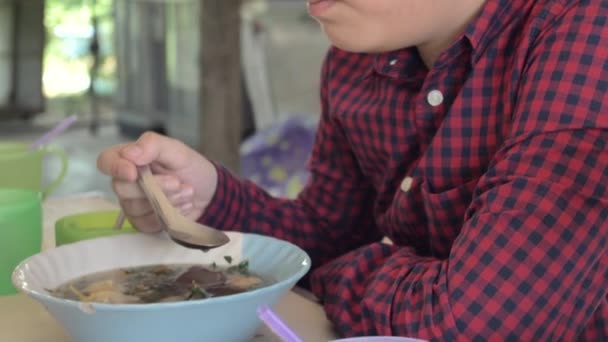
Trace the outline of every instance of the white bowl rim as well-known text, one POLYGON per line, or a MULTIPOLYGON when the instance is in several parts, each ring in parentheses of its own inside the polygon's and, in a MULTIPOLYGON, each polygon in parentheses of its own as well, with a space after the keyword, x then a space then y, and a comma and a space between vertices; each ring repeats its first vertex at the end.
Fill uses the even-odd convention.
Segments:
MULTIPOLYGON (((230 295, 214 297, 197 300, 157 303, 114 304, 91 302, 83 302, 75 300, 58 298, 48 293, 35 290, 25 287, 17 278, 17 274, 28 262, 37 257, 41 257, 50 250, 43 251, 29 257, 20 262, 15 268, 12 274, 11 280, 16 289, 21 292, 44 302, 51 302, 55 304, 93 307, 94 309, 107 310, 133 311, 152 310, 219 304, 249 299, 257 296, 263 294, 275 292, 280 288, 291 282, 296 282, 304 276, 311 269, 311 258, 305 251, 296 245, 288 241, 265 235, 255 233, 227 232, 233 234, 240 234, 244 236, 252 236, 265 239, 274 240, 279 243, 285 244, 299 253, 303 256, 303 260, 299 263, 301 267, 295 273, 283 280, 257 289, 230 295)), ((101 237, 94 239, 83 240, 61 246, 56 247, 51 250, 63 248, 75 248, 74 245, 89 244, 93 244, 97 240, 127 239, 134 234, 127 234, 125 235, 120 235, 101 237)))

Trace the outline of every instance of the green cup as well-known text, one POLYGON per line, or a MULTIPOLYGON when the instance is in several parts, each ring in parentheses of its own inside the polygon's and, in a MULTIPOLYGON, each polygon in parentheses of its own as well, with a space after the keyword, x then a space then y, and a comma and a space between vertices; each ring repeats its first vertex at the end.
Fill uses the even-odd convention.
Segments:
POLYGON ((28 144, 9 142, 0 142, 0 187, 17 188, 26 189, 41 193, 44 200, 63 180, 67 174, 68 160, 66 154, 61 150, 50 147, 44 147, 30 152, 28 144), (53 155, 59 158, 61 162, 61 169, 58 175, 48 184, 43 184, 43 161, 45 156, 53 155))
POLYGON ((122 229, 116 230, 112 227, 117 219, 120 212, 117 210, 110 210, 106 211, 95 211, 76 214, 63 217, 56 221, 55 226, 55 236, 56 246, 61 246, 67 244, 89 239, 124 234, 135 233, 136 231, 127 219, 125 220, 122 229))
POLYGON ((18 293, 11 283, 11 275, 16 266, 23 260, 41 251, 42 233, 42 218, 41 193, 22 189, 10 189, 2 188, 0 191, 0 295, 6 295, 18 293))

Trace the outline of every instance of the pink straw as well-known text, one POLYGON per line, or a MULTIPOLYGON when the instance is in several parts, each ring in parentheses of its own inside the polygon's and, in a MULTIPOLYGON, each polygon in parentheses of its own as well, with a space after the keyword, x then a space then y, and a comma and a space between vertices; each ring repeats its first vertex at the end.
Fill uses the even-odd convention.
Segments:
POLYGON ((274 334, 281 338, 283 342, 302 342, 302 340, 287 326, 285 322, 283 322, 268 306, 264 305, 257 309, 258 316, 274 334))
POLYGON ((73 123, 77 121, 77 115, 73 115, 64 119, 52 129, 39 138, 30 145, 30 151, 33 151, 47 144, 53 139, 58 136, 70 127, 73 123))

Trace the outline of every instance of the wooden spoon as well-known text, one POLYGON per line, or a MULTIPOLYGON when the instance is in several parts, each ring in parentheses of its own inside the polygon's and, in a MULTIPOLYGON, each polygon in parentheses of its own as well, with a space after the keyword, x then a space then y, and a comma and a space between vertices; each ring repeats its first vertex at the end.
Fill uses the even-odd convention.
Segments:
MULTIPOLYGON (((156 181, 148 165, 139 167, 139 175, 138 182, 152 206, 164 230, 166 230, 171 239, 184 247, 206 251, 210 249, 222 246, 230 241, 229 237, 223 232, 217 229, 190 220, 185 217, 174 208, 156 181)), ((116 229, 121 229, 125 218, 121 210, 114 227, 116 229)))

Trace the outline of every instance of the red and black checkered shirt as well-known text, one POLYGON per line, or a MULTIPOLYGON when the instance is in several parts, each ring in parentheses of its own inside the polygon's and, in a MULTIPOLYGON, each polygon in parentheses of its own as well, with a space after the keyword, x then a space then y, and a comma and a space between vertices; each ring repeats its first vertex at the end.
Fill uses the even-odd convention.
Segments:
POLYGON ((382 54, 354 54, 332 48, 324 63, 322 79, 322 116, 310 162, 311 180, 296 200, 275 199, 252 183, 240 180, 221 167, 216 197, 202 219, 210 224, 236 230, 267 234, 290 241, 304 248, 312 257, 314 269, 309 279, 313 291, 323 303, 329 318, 343 335, 404 335, 439 341, 556 340, 608 341, 608 0, 488 0, 477 17, 429 70, 413 48, 382 54), (380 243, 382 236, 389 236, 395 245, 380 243))

